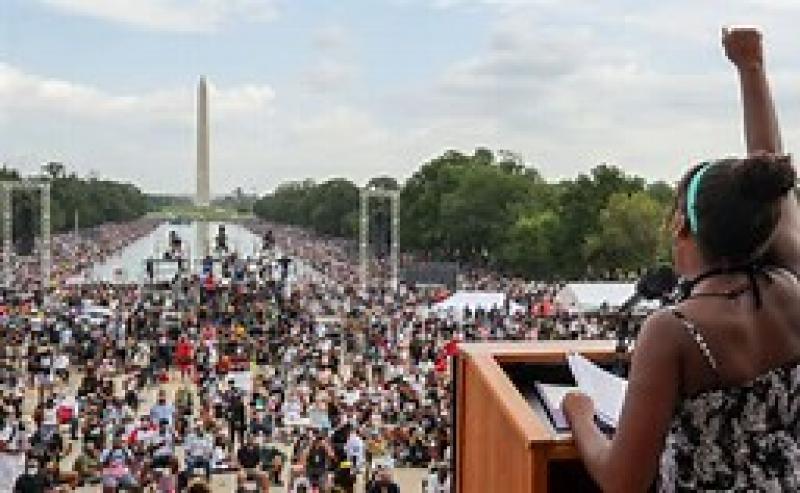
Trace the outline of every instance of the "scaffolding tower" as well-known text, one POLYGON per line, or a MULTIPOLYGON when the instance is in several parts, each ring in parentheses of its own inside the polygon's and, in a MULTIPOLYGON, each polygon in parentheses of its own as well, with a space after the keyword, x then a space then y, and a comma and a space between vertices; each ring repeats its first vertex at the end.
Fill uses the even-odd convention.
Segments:
POLYGON ((391 224, 390 239, 390 253, 391 287, 396 292, 399 285, 398 274, 399 252, 399 204, 400 192, 396 190, 381 189, 370 187, 360 189, 359 257, 361 290, 365 292, 369 284, 369 218, 370 198, 388 198, 390 202, 390 220, 391 224))
POLYGON ((43 297, 46 301, 50 286, 51 266, 51 243, 50 196, 51 184, 47 179, 34 179, 30 178, 17 181, 0 181, 0 202, 3 240, 2 271, 2 284, 5 289, 12 289, 14 284, 13 223, 13 191, 18 190, 32 190, 39 191, 41 212, 40 219, 40 238, 38 249, 40 267, 41 287, 43 297))

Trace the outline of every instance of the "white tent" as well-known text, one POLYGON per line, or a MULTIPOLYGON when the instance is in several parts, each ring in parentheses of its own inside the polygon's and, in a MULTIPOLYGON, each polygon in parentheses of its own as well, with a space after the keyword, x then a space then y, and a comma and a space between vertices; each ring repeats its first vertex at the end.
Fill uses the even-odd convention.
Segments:
MULTIPOLYGON (((635 293, 635 283, 615 283, 597 282, 595 283, 569 283, 556 294, 555 302, 560 309, 574 313, 597 311, 604 307, 615 309, 619 307, 635 293)), ((646 308, 658 306, 652 302, 644 302, 637 305, 646 308)))
MULTIPOLYGON (((494 308, 502 310, 505 306, 506 300, 506 295, 500 292, 457 291, 446 299, 433 305, 433 311, 440 314, 451 313, 460 317, 466 308, 473 310, 479 309, 490 310, 494 308)), ((509 302, 509 308, 511 312, 515 312, 524 311, 525 307, 513 302, 509 302)))

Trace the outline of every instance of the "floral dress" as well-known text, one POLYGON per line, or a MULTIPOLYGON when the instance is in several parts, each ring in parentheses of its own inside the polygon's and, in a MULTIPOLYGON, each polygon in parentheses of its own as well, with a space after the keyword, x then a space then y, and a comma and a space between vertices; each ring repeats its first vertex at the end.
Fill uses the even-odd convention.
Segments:
MULTIPOLYGON (((731 491, 800 492, 800 365, 792 363, 771 370, 740 386, 707 391, 683 400, 680 404, 670 426, 661 460, 659 488, 661 492, 731 491)), ((712 369, 716 370, 716 363, 700 333, 680 313, 676 313, 695 340, 712 369)))

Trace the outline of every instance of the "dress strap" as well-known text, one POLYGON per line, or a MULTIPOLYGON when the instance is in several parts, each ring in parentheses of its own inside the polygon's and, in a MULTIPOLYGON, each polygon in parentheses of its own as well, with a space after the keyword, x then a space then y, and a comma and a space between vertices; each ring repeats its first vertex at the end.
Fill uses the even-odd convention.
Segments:
POLYGON ((719 377, 718 372, 718 365, 709 348, 703 336, 697 329, 694 323, 690 320, 680 311, 676 309, 672 309, 671 311, 695 342, 700 350, 704 358, 717 377, 719 377))

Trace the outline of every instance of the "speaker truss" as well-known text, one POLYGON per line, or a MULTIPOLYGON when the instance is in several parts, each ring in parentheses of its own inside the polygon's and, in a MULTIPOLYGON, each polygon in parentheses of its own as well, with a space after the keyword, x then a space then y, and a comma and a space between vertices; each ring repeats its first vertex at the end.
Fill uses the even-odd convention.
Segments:
POLYGON ((0 201, 3 239, 2 272, 3 277, 2 284, 7 289, 14 288, 14 279, 13 264, 14 260, 13 243, 13 191, 18 190, 34 190, 39 191, 41 212, 40 219, 40 238, 38 249, 40 268, 40 279, 43 298, 46 300, 50 288, 52 259, 51 258, 51 221, 50 215, 51 183, 45 179, 25 179, 17 181, 0 181, 0 201))
POLYGON ((398 287, 399 239, 399 208, 400 192, 396 190, 379 189, 370 187, 360 189, 359 252, 360 280, 362 291, 366 291, 369 284, 369 218, 370 198, 388 198, 390 202, 390 220, 391 224, 390 239, 390 253, 391 287, 396 291, 398 287))

